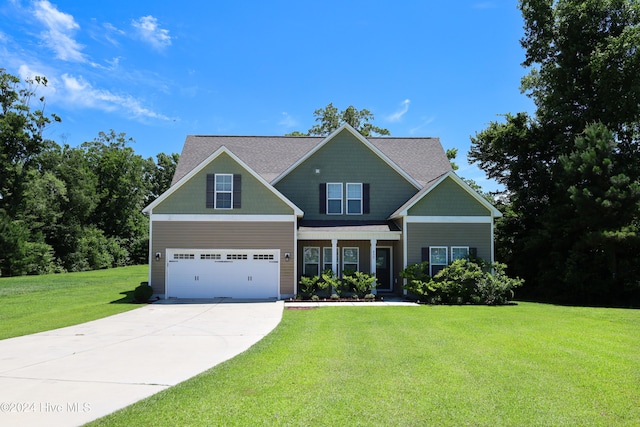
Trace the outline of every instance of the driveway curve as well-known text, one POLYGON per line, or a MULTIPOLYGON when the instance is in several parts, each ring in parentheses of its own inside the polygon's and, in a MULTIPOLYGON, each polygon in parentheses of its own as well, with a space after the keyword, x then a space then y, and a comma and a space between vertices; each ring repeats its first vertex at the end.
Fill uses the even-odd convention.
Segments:
POLYGON ((50 331, 0 341, 0 425, 31 426, 76 426, 98 418, 179 383, 245 351, 274 329, 281 320, 284 306, 283 301, 260 302, 256 301, 209 302, 181 301, 170 303, 155 303, 127 312, 90 322, 50 331))

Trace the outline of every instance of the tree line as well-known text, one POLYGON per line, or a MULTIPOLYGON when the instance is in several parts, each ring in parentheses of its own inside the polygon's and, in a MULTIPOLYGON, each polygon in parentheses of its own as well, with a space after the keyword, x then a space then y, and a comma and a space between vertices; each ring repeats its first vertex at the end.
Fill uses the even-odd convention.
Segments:
POLYGON ((522 78, 522 91, 535 102, 535 114, 509 113, 473 137, 469 158, 506 189, 501 207, 504 217, 497 223, 496 244, 499 259, 509 265, 511 274, 525 278, 524 292, 532 298, 563 303, 603 305, 640 305, 640 72, 640 3, 636 0, 520 0, 519 6, 523 16, 525 34, 521 41, 526 54, 523 65, 529 72, 522 78))
POLYGON ((156 159, 138 156, 130 145, 134 141, 123 133, 100 132, 94 140, 75 147, 60 145, 43 137, 43 130, 61 119, 56 114, 44 115, 45 99, 37 96, 37 88, 48 84, 45 77, 22 81, 9 73, 0 72, 0 232, 0 275, 9 276, 69 271, 79 271, 146 263, 148 256, 148 219, 140 210, 169 187, 178 159, 178 154, 158 154, 156 159))

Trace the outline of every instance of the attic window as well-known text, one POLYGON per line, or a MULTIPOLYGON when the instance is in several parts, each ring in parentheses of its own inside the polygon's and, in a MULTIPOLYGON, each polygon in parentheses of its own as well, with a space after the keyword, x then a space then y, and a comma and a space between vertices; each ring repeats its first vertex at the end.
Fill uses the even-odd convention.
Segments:
POLYGON ((206 207, 216 209, 237 209, 241 208, 241 175, 237 174, 208 174, 206 186, 206 207))

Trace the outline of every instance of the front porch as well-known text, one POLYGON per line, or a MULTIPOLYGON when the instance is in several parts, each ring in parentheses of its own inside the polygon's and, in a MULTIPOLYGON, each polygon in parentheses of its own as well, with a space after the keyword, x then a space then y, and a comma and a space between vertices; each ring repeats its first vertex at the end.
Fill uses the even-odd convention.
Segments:
POLYGON ((392 223, 387 222, 374 224, 370 223, 348 222, 331 222, 324 221, 313 223, 302 223, 298 229, 297 237, 298 243, 297 255, 298 281, 301 276, 309 276, 320 275, 322 271, 329 269, 333 271, 340 277, 345 273, 359 271, 375 275, 377 284, 373 293, 396 294, 402 294, 402 287, 397 275, 402 268, 402 258, 401 231, 392 223))

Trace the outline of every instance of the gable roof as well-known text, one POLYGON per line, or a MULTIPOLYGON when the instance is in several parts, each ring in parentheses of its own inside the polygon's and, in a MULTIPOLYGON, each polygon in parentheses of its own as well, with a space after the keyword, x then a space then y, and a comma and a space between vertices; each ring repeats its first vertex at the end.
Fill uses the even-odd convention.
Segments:
POLYGON ((169 189, 150 204, 143 209, 143 213, 151 213, 154 208, 176 191, 185 183, 208 165, 223 153, 227 154, 243 168, 265 186, 266 189, 270 191, 290 207, 296 216, 303 216, 303 211, 294 204, 280 192, 272 186, 261 176, 254 171, 244 162, 239 158, 225 146, 221 146, 188 172, 188 173, 182 176, 178 181, 173 183, 169 189))
POLYGON ((428 183, 417 193, 402 206, 389 216, 389 219, 396 219, 408 215, 408 210, 421 200, 447 178, 451 178, 464 190, 485 207, 486 207, 494 218, 502 217, 502 213, 483 197, 474 190, 461 178, 451 170, 451 171, 445 173, 428 183))
POLYGON ((272 183, 291 168, 327 142, 342 130, 347 129, 366 144, 389 164, 394 165, 421 187, 452 169, 438 138, 388 137, 375 137, 365 138, 348 125, 344 125, 328 137, 292 136, 223 136, 191 135, 187 136, 173 179, 172 186, 177 183, 223 145, 266 181, 272 183))

